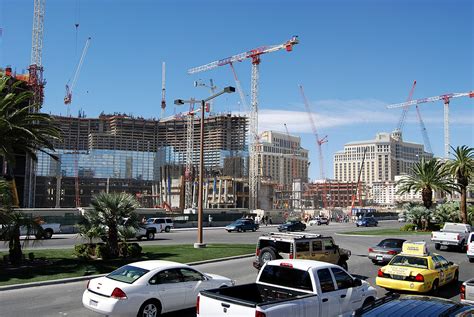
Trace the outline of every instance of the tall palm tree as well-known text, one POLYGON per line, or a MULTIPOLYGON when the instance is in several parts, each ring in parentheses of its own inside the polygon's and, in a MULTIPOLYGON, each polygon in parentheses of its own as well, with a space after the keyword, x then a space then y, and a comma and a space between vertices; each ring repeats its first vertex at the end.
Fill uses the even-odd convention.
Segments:
POLYGON ((420 162, 416 163, 413 168, 412 173, 399 181, 396 185, 400 186, 397 192, 399 194, 407 193, 412 191, 421 192, 423 204, 428 210, 432 205, 433 191, 437 191, 450 193, 456 188, 449 175, 449 171, 441 161, 433 158, 427 161, 423 158, 420 162))
POLYGON ((467 210, 467 188, 470 182, 474 177, 474 148, 463 145, 455 148, 451 146, 454 155, 454 159, 449 161, 447 164, 449 170, 451 174, 455 177, 457 185, 457 190, 461 195, 461 199, 460 208, 461 218, 463 223, 468 223, 467 210))
POLYGON ((97 226, 103 226, 107 227, 107 232, 108 244, 111 256, 116 257, 119 253, 118 243, 119 241, 119 226, 123 219, 124 218, 131 218, 136 220, 138 224, 138 217, 135 213, 134 210, 140 206, 137 201, 131 194, 125 193, 108 193, 102 192, 94 197, 91 203, 94 208, 95 209, 86 213, 86 218, 93 224, 97 226))

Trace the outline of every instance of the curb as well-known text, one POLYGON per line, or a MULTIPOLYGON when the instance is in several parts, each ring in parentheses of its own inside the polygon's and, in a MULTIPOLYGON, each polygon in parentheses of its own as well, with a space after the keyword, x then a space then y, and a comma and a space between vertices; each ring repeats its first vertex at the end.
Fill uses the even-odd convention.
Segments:
POLYGON ((364 234, 365 235, 360 234, 362 235, 349 234, 337 233, 333 233, 336 235, 341 236, 356 237, 376 237, 376 235, 366 235, 364 234))
MULTIPOLYGON (((4 291, 21 289, 35 287, 53 285, 70 283, 89 280, 95 278, 104 276, 107 274, 99 274, 97 275, 91 275, 60 279, 44 281, 27 283, 21 284, 17 284, 4 286, 0 286, 0 292, 4 291)), ((252 257, 256 254, 253 253, 249 254, 214 259, 185 263, 188 265, 193 266, 205 264, 214 263, 252 257)))

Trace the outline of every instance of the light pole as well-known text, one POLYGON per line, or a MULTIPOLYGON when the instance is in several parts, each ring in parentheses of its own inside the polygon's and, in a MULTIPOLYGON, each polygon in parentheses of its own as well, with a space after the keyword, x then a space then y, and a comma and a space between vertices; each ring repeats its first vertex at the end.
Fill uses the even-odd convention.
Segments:
MULTIPOLYGON (((205 108, 206 102, 207 102, 225 93, 231 93, 235 92, 235 87, 228 86, 222 90, 212 95, 207 98, 200 101, 201 105, 200 140, 200 150, 199 173, 199 181, 198 204, 198 234, 197 241, 194 245, 195 248, 203 248, 207 246, 203 242, 203 229, 202 225, 203 219, 203 185, 204 163, 204 128, 205 108)), ((189 100, 175 99, 174 104, 178 105, 182 105, 186 103, 195 103, 197 100, 189 100)))

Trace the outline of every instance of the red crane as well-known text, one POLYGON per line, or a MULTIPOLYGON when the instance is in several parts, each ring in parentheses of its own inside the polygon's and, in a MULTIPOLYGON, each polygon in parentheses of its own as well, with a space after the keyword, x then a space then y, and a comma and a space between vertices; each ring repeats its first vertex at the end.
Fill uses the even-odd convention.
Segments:
POLYGON ((327 135, 321 138, 319 136, 311 111, 308 100, 305 95, 303 86, 299 84, 300 91, 304 101, 305 106, 310 122, 313 133, 315 137, 318 150, 319 159, 320 179, 323 180, 322 187, 322 195, 323 207, 327 209, 327 190, 325 182, 324 161, 322 148, 322 144, 328 142, 327 135))

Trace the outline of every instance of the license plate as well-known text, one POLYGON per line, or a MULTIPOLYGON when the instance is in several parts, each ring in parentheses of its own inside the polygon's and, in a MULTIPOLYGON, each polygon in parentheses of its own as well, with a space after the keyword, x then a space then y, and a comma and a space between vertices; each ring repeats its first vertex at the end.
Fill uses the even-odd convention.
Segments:
POLYGON ((400 280, 404 280, 405 278, 405 276, 399 275, 392 275, 392 279, 400 280))
POLYGON ((448 242, 444 242, 444 241, 440 243, 443 245, 449 245, 449 243, 448 242))
POLYGON ((90 305, 91 306, 97 307, 96 306, 98 305, 98 301, 92 300, 91 299, 89 303, 90 305))
POLYGON ((383 256, 381 255, 376 255, 376 260, 378 261, 382 261, 383 260, 383 256))

